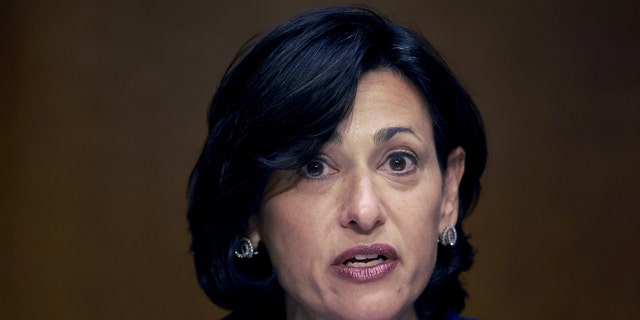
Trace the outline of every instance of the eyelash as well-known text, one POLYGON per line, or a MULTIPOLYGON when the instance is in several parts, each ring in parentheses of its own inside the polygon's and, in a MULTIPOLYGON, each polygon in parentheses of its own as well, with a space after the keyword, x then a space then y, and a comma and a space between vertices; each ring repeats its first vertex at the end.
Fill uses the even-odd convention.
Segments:
POLYGON ((396 151, 389 153, 386 157, 385 162, 381 165, 388 167, 394 175, 404 176, 410 174, 415 170, 419 160, 419 157, 413 153, 409 151, 401 150, 403 151, 396 151), (397 157, 401 157, 409 160, 412 167, 407 170, 403 169, 402 171, 396 171, 391 168, 391 163, 392 159, 397 157))
MULTIPOLYGON (((386 156, 385 160, 381 166, 389 169, 392 174, 399 176, 403 176, 408 175, 415 171, 417 165, 420 157, 409 151, 401 150, 399 151, 393 151, 386 156), (394 158, 403 158, 409 162, 404 164, 405 166, 410 165, 409 169, 404 168, 400 171, 397 171, 391 168, 391 162, 394 158)), ((309 162, 299 169, 299 174, 305 178, 311 180, 321 180, 325 178, 328 170, 333 170, 326 159, 319 157, 309 162), (316 164, 322 166, 321 171, 318 175, 314 176, 309 171, 310 166, 316 164)))
POLYGON ((305 178, 311 180, 319 180, 324 179, 326 175, 326 171, 332 169, 332 167, 328 164, 326 159, 319 157, 309 162, 299 169, 299 174, 305 178), (322 171, 318 176, 314 176, 309 173, 309 166, 316 163, 322 165, 322 171))

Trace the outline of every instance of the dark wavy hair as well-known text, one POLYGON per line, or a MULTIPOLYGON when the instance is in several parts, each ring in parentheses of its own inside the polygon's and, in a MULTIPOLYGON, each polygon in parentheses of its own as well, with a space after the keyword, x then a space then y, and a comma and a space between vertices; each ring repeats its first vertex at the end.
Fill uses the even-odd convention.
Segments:
POLYGON ((448 153, 460 145, 466 152, 465 170, 459 190, 460 209, 456 227, 459 237, 455 247, 439 246, 435 269, 426 288, 414 304, 420 319, 440 319, 450 310, 460 311, 464 308, 466 295, 459 278, 460 273, 469 269, 473 259, 473 250, 460 224, 474 207, 480 190, 480 178, 486 163, 486 142, 481 118, 473 102, 436 52, 423 37, 410 29, 395 23, 365 7, 337 6, 316 9, 300 14, 268 31, 257 40, 242 49, 225 73, 211 103, 208 118, 209 130, 205 145, 191 175, 188 190, 188 217, 192 239, 191 247, 199 283, 211 300, 219 306, 234 311, 233 317, 242 318, 273 316, 284 317, 284 294, 270 263, 267 248, 260 246, 261 254, 251 260, 239 260, 234 257, 234 248, 240 237, 244 235, 251 215, 259 214, 264 188, 273 171, 301 168, 315 156, 332 135, 341 121, 349 114, 360 78, 367 72, 384 69, 396 71, 415 86, 427 103, 432 120, 437 157, 442 173, 446 169, 448 153))

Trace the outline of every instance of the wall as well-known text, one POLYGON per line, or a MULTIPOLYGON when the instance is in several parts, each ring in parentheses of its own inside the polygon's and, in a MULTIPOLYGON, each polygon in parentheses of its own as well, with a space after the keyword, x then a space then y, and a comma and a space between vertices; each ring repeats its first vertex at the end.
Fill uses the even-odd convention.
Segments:
MULTIPOLYGON (((222 4, 215 1, 8 1, 0 5, 1 44, 0 175, 0 319, 209 319, 224 314, 209 302, 197 286, 188 249, 189 237, 184 214, 186 180, 204 139, 206 108, 219 78, 238 48, 253 34, 283 20, 302 9, 331 1, 275 1, 271 3, 240 1, 222 4)), ((465 278, 470 294, 466 314, 486 319, 640 319, 640 277, 637 272, 640 218, 636 203, 640 132, 640 41, 640 5, 632 1, 418 1, 368 1, 375 7, 423 32, 447 59, 476 100, 485 117, 490 146, 490 160, 479 207, 467 223, 478 252, 475 266, 465 278)))

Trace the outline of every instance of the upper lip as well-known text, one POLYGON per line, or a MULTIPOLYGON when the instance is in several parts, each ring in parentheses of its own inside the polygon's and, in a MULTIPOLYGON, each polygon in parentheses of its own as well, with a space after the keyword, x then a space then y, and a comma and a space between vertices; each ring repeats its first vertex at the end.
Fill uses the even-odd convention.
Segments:
POLYGON ((334 265, 339 265, 343 264, 348 260, 353 258, 357 255, 367 255, 376 254, 381 255, 388 260, 396 260, 398 256, 397 252, 394 247, 387 244, 375 243, 377 244, 365 245, 360 245, 352 247, 344 251, 337 256, 334 261, 334 265))

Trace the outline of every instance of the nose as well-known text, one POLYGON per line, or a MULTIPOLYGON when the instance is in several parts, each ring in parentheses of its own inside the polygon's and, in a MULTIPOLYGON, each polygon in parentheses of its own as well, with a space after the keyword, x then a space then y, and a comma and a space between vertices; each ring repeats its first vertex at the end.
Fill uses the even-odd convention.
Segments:
POLYGON ((361 175, 358 177, 354 177, 353 182, 350 186, 351 191, 345 192, 347 202, 340 221, 342 227, 353 229, 361 233, 367 233, 372 231, 382 225, 386 222, 386 214, 382 205, 380 196, 376 187, 369 176, 365 175, 361 175))

